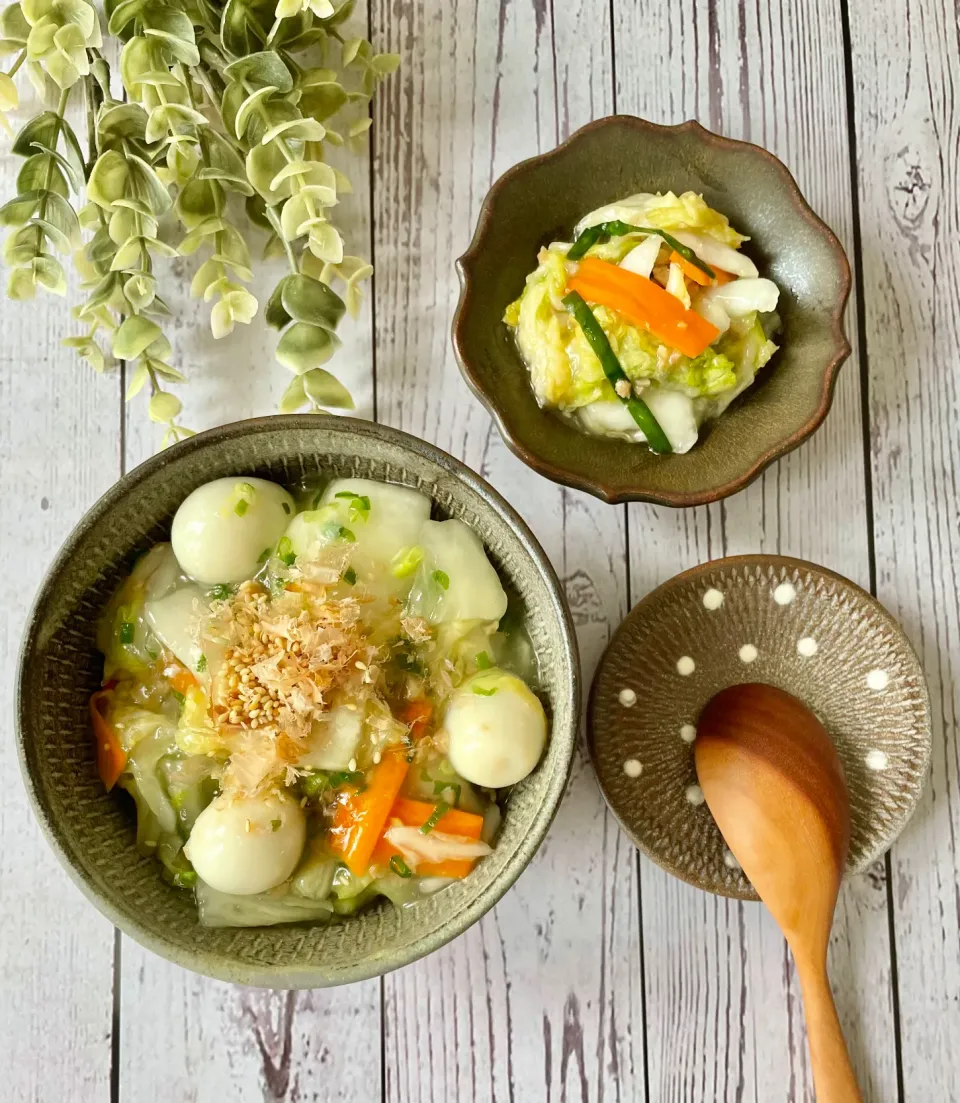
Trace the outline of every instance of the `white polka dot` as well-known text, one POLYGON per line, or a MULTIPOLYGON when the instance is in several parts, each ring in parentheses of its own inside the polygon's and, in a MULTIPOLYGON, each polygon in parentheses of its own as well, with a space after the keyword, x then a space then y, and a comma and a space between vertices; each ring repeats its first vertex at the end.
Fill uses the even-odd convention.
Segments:
POLYGON ((636 704, 637 698, 636 694, 632 689, 624 688, 619 692, 618 699, 620 704, 625 707, 631 707, 636 704))
POLYGON ((777 586, 773 592, 773 597, 776 603, 782 606, 790 605, 796 597, 796 588, 789 582, 783 582, 777 586))
POLYGON ((710 611, 714 611, 720 608, 723 604, 724 600, 724 596, 721 591, 715 588, 710 588, 704 594, 702 600, 704 607, 710 611))
POLYGON ((876 691, 881 691, 887 688, 889 681, 889 675, 884 669, 874 669, 869 672, 866 677, 866 683, 869 689, 876 691))
POLYGON ((703 804, 705 799, 702 789, 699 785, 690 785, 685 791, 685 796, 687 801, 694 806, 698 806, 703 804))
POLYGON ((811 657, 817 653, 818 649, 818 643, 813 637, 804 637, 797 641, 797 650, 800 656, 805 657, 811 657))
POLYGON ((746 664, 754 663, 758 656, 758 651, 755 645, 751 644, 744 644, 739 650, 739 657, 742 662, 746 664))
POLYGON ((642 765, 639 760, 632 758, 625 761, 623 765, 624 773, 631 778, 636 778, 640 776, 642 772, 642 765))
POLYGON ((692 743, 695 741, 697 732, 695 726, 691 724, 683 724, 680 730, 680 738, 686 743, 692 743))
POLYGON ((724 863, 726 867, 732 870, 737 870, 741 869, 741 865, 733 853, 728 849, 724 851, 724 863))
POLYGON ((695 661, 689 656, 682 656, 676 663, 677 672, 682 676, 688 676, 692 674, 696 668, 695 661))
POLYGON ((886 753, 880 750, 875 749, 868 752, 865 758, 865 762, 868 769, 875 771, 881 771, 886 769, 889 761, 886 753))

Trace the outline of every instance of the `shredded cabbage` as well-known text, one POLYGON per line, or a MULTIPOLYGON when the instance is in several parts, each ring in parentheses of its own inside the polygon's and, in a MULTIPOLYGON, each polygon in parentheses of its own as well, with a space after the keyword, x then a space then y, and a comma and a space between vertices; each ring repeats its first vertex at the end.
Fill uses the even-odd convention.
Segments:
POLYGON ((749 239, 732 228, 726 216, 710 207, 700 194, 688 191, 678 196, 673 192, 657 195, 642 193, 619 202, 602 207, 584 217, 576 228, 577 235, 584 229, 603 222, 618 220, 631 224, 647 226, 669 232, 691 230, 705 234, 733 248, 738 248, 741 243, 749 239))

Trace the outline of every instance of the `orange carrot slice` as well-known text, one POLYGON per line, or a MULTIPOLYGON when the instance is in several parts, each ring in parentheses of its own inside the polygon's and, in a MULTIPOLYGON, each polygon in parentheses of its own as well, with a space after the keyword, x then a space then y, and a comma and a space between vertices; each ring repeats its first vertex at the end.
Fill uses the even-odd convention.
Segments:
POLYGON ((701 269, 686 259, 675 250, 671 252, 669 259, 672 263, 677 263, 685 276, 698 284, 702 286, 709 286, 713 282, 709 276, 701 269))
POLYGON ((89 710, 96 746, 99 775, 107 791, 111 790, 125 768, 127 756, 113 727, 107 719, 106 712, 112 699, 112 692, 108 689, 102 689, 90 697, 89 710))
POLYGON ((719 335, 719 330, 694 311, 686 309, 678 299, 645 277, 604 261, 588 257, 583 260, 567 286, 580 293, 588 302, 606 306, 620 313, 631 323, 647 329, 666 344, 692 358, 701 354, 719 335))
POLYGON ((393 751, 385 753, 379 765, 370 772, 366 786, 351 791, 337 804, 329 836, 330 848, 340 855, 351 872, 358 876, 364 875, 370 865, 371 857, 383 831, 392 807, 409 768, 403 753, 393 751))
MULTIPOLYGON (((483 817, 452 808, 441 816, 435 826, 436 830, 449 834, 475 839, 480 838, 483 824, 483 817)), ((435 805, 407 798, 397 798, 386 823, 396 820, 406 826, 422 827, 433 813, 435 805)), ((459 879, 465 877, 474 867, 476 859, 449 859, 441 862, 421 862, 416 869, 417 876, 429 876, 459 879)), ((387 868, 392 857, 403 854, 382 837, 373 852, 371 864, 376 867, 387 868)))

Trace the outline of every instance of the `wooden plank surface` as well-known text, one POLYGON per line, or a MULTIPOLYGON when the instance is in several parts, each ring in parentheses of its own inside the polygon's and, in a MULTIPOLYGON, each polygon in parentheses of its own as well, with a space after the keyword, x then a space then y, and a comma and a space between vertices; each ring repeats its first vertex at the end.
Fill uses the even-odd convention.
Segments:
MULTIPOLYGON (((747 0, 739 5, 686 2, 669 5, 619 3, 614 28, 618 110, 667 123, 695 117, 712 129, 767 146, 791 167, 806 197, 852 251, 852 213, 840 3, 830 0, 799 4, 747 0)), ((770 1103, 813 1098, 798 985, 792 963, 771 918, 758 905, 730 902, 703 895, 641 861, 641 893, 651 1099, 669 1101, 750 1099, 770 1103)), ((866 585, 870 577, 857 357, 842 371, 832 414, 814 440, 772 468, 746 492, 710 508, 679 512, 630 506, 631 600, 680 570, 722 555, 761 551, 793 554, 830 566, 866 585)), ((897 1090, 886 888, 882 863, 870 875, 849 881, 843 889, 831 946, 831 969, 839 1008, 866 1100, 894 1100, 897 1090)))
MULTIPOLYGON (((492 5, 486 1, 405 5, 379 0, 371 18, 382 41, 405 56, 406 65, 378 103, 375 145, 378 382, 380 419, 430 439, 482 472, 518 507, 544 544, 564 582, 574 610, 587 680, 609 633, 625 612, 624 513, 545 481, 524 468, 508 451, 455 370, 448 329, 458 293, 453 261, 467 248, 482 198, 495 177, 519 159, 553 147, 567 131, 612 108, 608 6, 599 0, 548 7, 530 0, 492 5)), ((451 946, 385 980, 387 1101, 468 1100, 645 1099, 635 854, 613 826, 582 756, 545 846, 520 881, 491 914, 451 946)))
POLYGON ((864 315, 869 385, 869 462, 872 471, 877 595, 908 630, 929 681, 934 726, 932 775, 917 815, 891 852, 905 1101, 960 1098, 960 1004, 960 899, 958 895, 960 814, 957 740, 960 709, 960 606, 957 584, 960 573, 960 355, 960 306, 957 291, 960 263, 957 88, 960 83, 960 33, 954 8, 931 0, 896 0, 885 7, 884 19, 891 33, 879 34, 869 9, 851 4, 852 63, 863 262, 864 315))
MULTIPOLYGON (((72 885, 42 838, 20 781, 13 730, 13 699, 18 653, 24 621, 49 561, 86 509, 119 475, 119 411, 115 381, 98 377, 59 342, 72 329, 65 302, 76 301, 77 281, 71 281, 66 300, 49 295, 24 304, 0 300, 4 336, 0 349, 0 503, 0 699, 4 704, 0 732, 0 925, 0 973, 3 997, 0 1007, 1 1097, 31 1103, 61 1098, 67 1085, 77 1103, 106 1100, 110 1091, 113 930, 72 885)), ((0 196, 12 197, 21 161, 4 150, 0 162, 0 196)), ((41 109, 25 81, 21 108, 8 117, 15 129, 41 109)))

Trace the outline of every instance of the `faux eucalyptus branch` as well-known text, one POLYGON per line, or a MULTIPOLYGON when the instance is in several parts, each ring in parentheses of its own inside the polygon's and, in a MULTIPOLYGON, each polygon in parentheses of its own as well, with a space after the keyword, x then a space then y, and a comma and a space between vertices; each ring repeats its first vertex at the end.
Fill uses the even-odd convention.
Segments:
POLYGON ((58 254, 72 254, 86 297, 72 312, 87 332, 64 341, 101 372, 111 355, 130 364, 127 398, 150 386, 149 417, 167 426, 165 443, 190 433, 178 423, 182 403, 165 385, 184 382, 162 328, 170 309, 158 292, 157 258, 199 255, 190 293, 211 303, 210 324, 215 339, 252 320, 260 305, 245 285, 254 278, 245 229, 251 223, 269 232, 264 256, 284 256, 289 269, 265 305, 266 322, 281 331, 276 356, 294 375, 281 400, 281 410, 354 406, 348 391, 324 366, 340 345, 335 329, 346 311, 355 317, 361 301, 360 283, 373 272, 366 260, 348 254, 331 215, 350 181, 325 160, 328 147, 356 144, 370 125, 369 101, 379 81, 397 69, 397 55, 375 53, 369 41, 340 34, 356 0, 106 0, 106 31, 122 43, 119 66, 125 99, 113 98, 98 12, 87 0, 19 0, 0 15, 0 56, 13 60, 0 74, 0 120, 20 102, 14 77, 23 72, 51 107, 27 122, 13 139, 12 152, 23 159, 14 197, 0 208, 0 224, 10 228, 3 255, 10 268, 6 292, 13 299, 32 299, 39 291, 65 295, 68 282, 58 254), (70 104, 84 99, 87 117, 86 151, 66 116, 70 104))

